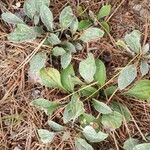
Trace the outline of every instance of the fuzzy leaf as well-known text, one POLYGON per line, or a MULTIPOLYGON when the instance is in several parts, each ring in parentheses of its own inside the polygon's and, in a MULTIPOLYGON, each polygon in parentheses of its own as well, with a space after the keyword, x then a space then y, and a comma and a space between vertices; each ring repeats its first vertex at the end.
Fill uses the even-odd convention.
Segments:
POLYGON ((63 120, 65 124, 72 120, 73 120, 74 123, 75 121, 80 115, 84 113, 84 106, 82 101, 80 101, 78 95, 73 95, 70 102, 68 103, 65 109, 63 116, 63 120))
POLYGON ((8 36, 8 40, 14 42, 18 43, 23 42, 31 41, 35 39, 36 39, 37 35, 37 34, 34 29, 24 24, 17 24, 17 28, 13 31, 15 32, 10 33, 8 36))
POLYGON ((40 14, 41 20, 47 28, 48 31, 52 31, 53 29, 53 15, 49 8, 47 6, 43 5, 40 7, 40 14))
POLYGON ((83 32, 80 37, 80 41, 81 40, 85 42, 88 42, 100 39, 102 36, 103 38, 104 33, 105 32, 100 29, 95 27, 91 27, 89 28, 84 31, 83 32))
POLYGON ((57 35, 53 33, 51 33, 50 36, 49 35, 47 39, 48 41, 51 45, 56 45, 61 43, 61 42, 57 35))
POLYGON ((40 12, 41 10, 41 6, 47 6, 47 8, 50 4, 50 0, 35 0, 35 5, 37 12, 40 12))
POLYGON ((144 54, 145 54, 150 50, 150 46, 148 42, 147 44, 144 45, 143 49, 142 49, 144 54))
POLYGON ((66 53, 62 55, 61 56, 61 65, 63 69, 67 68, 68 66, 71 62, 72 57, 71 53, 66 53))
POLYGON ((56 56, 61 56, 65 54, 67 52, 61 47, 56 46, 56 48, 55 46, 52 50, 53 55, 56 56))
POLYGON ((50 115, 58 108, 59 104, 60 103, 50 101, 42 98, 37 99, 33 100, 30 104, 35 107, 39 108, 40 110, 44 110, 44 112, 48 115, 50 115))
POLYGON ((83 86, 80 88, 86 87, 86 88, 81 90, 80 93, 81 91, 81 96, 84 97, 88 97, 92 95, 95 96, 98 94, 94 92, 98 91, 97 90, 96 88, 90 86, 90 87, 83 86), (94 95, 94 93, 95 93, 95 94, 94 95))
POLYGON ((104 103, 99 101, 95 99, 93 99, 93 105, 95 109, 99 112, 103 114, 107 114, 112 113, 112 112, 111 108, 104 103))
POLYGON ((79 65, 79 72, 82 77, 85 81, 89 83, 93 81, 94 79, 94 75, 96 72, 96 66, 94 57, 92 53, 89 53, 87 58, 86 59, 81 61, 79 65))
POLYGON ((105 84, 106 78, 106 69, 104 63, 100 60, 98 59, 95 61, 96 65, 96 72, 94 76, 94 78, 97 82, 98 80, 98 82, 101 86, 105 84))
POLYGON ((133 150, 133 149, 135 146, 136 145, 140 142, 139 141, 138 139, 131 138, 127 139, 124 143, 123 149, 124 148, 126 150, 133 150))
POLYGON ((72 22, 70 26, 70 28, 73 34, 75 34, 78 29, 78 21, 77 17, 74 16, 74 20, 72 22))
POLYGON ((123 90, 124 89, 132 83, 137 76, 137 70, 135 65, 130 65, 126 67, 121 71, 121 72, 118 78, 118 86, 120 90, 123 90))
POLYGON ((64 129, 65 128, 61 125, 51 120, 50 121, 49 119, 48 124, 52 130, 56 131, 57 132, 63 131, 64 129))
POLYGON ((78 138, 75 139, 75 144, 76 150, 94 150, 91 145, 87 143, 84 139, 78 138))
POLYGON ((125 95, 132 96, 141 100, 150 100, 150 80, 141 80, 137 82, 136 82, 134 86, 125 93, 125 95))
POLYGON ((117 86, 112 85, 112 86, 107 87, 104 91, 107 96, 108 97, 109 97, 116 91, 117 87, 117 86))
POLYGON ((104 140, 108 137, 108 134, 104 133, 100 131, 99 130, 98 134, 92 126, 86 126, 83 130, 83 134, 88 141, 94 143, 100 142, 104 140))
POLYGON ((133 150, 149 150, 150 148, 150 143, 142 143, 144 144, 139 144, 134 147, 133 150))
POLYGON ((92 25, 92 22, 89 20, 81 20, 79 23, 78 29, 80 30, 84 30, 88 28, 92 25))
POLYGON ((75 53, 76 51, 76 49, 74 45, 70 42, 66 42, 62 44, 62 46, 65 50, 66 52, 71 53, 75 53))
POLYGON ((52 142, 53 139, 55 135, 55 133, 51 132, 47 131, 49 130, 42 129, 38 129, 37 131, 41 141, 45 144, 48 143, 52 142))
POLYGON ((141 60, 140 69, 142 76, 144 76, 148 73, 150 68, 149 69, 149 64, 145 61, 143 60, 142 62, 141 60))

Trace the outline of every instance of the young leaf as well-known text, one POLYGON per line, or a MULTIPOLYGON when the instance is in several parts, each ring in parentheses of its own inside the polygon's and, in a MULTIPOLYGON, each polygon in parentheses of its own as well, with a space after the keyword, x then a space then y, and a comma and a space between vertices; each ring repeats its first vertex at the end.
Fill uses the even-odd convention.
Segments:
POLYGON ((22 19, 21 19, 17 16, 10 12, 5 12, 7 13, 2 13, 1 17, 2 17, 3 20, 9 24, 15 24, 24 23, 22 19))
POLYGON ((70 42, 64 42, 62 45, 62 46, 65 50, 66 52, 71 53, 75 53, 76 51, 75 46, 70 42))
POLYGON ((124 143, 123 149, 124 148, 126 150, 133 150, 133 149, 139 142, 139 140, 138 139, 131 138, 127 139, 124 143))
POLYGON ((134 147, 133 150, 149 150, 150 148, 150 143, 142 143, 144 144, 139 144, 134 147))
POLYGON ((116 91, 117 87, 117 86, 112 85, 112 86, 107 87, 104 91, 107 96, 108 97, 109 97, 116 91))
POLYGON ((61 56, 65 54, 67 52, 61 47, 56 46, 56 48, 55 46, 52 50, 52 54, 55 56, 61 56))
POLYGON ((108 129, 114 130, 118 128, 122 125, 123 117, 121 114, 115 111, 113 113, 107 114, 103 114, 102 117, 101 121, 103 125, 105 128, 110 128, 108 129))
POLYGON ((93 96, 93 97, 97 95, 99 93, 96 93, 97 89, 93 87, 89 86, 91 87, 82 86, 81 88, 86 87, 86 88, 81 90, 80 93, 81 91, 81 96, 84 97, 86 97, 93 96))
POLYGON ((107 114, 112 113, 112 112, 111 108, 104 103, 99 101, 95 99, 93 99, 93 105, 95 109, 99 112, 103 114, 107 114))
POLYGON ((121 72, 118 78, 118 86, 120 90, 123 90, 124 89, 132 83, 137 76, 137 70, 135 65, 130 65, 126 67, 121 71, 121 72))
POLYGON ((40 7, 40 14, 41 20, 47 28, 48 31, 52 31, 53 29, 53 15, 49 8, 47 6, 43 5, 40 7))
POLYGON ((86 82, 90 83, 91 82, 94 80, 94 75, 96 72, 96 66, 94 57, 92 53, 89 53, 87 58, 86 59, 81 61, 79 65, 79 72, 80 74, 86 82))
POLYGON ((39 21, 40 21, 40 17, 39 14, 35 14, 34 19, 33 17, 34 22, 33 20, 34 24, 34 25, 38 25, 39 21))
POLYGON ((81 20, 79 23, 78 29, 80 30, 84 30, 88 28, 92 25, 92 22, 89 20, 81 20))
POLYGON ((56 102, 52 102, 48 100, 41 98, 33 100, 30 104, 35 107, 40 108, 38 109, 44 110, 44 111, 47 115, 51 115, 58 107, 59 105, 60 104, 56 102))
POLYGON ((50 121, 49 119, 48 124, 52 130, 56 131, 57 132, 63 131, 64 129, 65 128, 61 125, 51 120, 50 121))
POLYGON ((35 5, 37 12, 40 12, 41 8, 41 6, 45 6, 49 7, 50 3, 50 0, 35 0, 35 5))
POLYGON ((52 142, 53 139, 55 135, 55 133, 51 132, 47 131, 49 130, 42 129, 38 129, 37 131, 41 141, 45 144, 52 142))
POLYGON ((132 96, 141 100, 146 100, 150 99, 150 80, 141 80, 137 82, 136 82, 134 86, 125 93, 125 95, 132 96))
POLYGON ((18 43, 23 42, 31 41, 35 39, 36 39, 37 35, 37 34, 34 29, 24 24, 17 24, 17 28, 13 31, 15 32, 10 33, 8 36, 8 40, 14 42, 18 43))
POLYGON ((150 50, 150 46, 148 42, 147 44, 145 44, 142 50, 143 50, 143 54, 145 54, 150 50))
POLYGON ((103 38, 104 33, 105 32, 100 29, 95 27, 91 27, 89 28, 84 31, 83 32, 80 37, 79 39, 83 41, 84 42, 88 42, 100 39, 102 36, 103 38))
POLYGON ((62 70, 61 73, 61 81, 64 88, 68 91, 73 92, 74 90, 74 83, 72 78, 73 78, 74 75, 75 77, 74 69, 73 71, 73 66, 71 65, 70 64, 67 68, 62 70))
POLYGON ((101 24, 105 31, 109 33, 110 32, 110 28, 109 24, 105 21, 102 21, 101 24))
POLYGON ((73 45, 74 45, 76 50, 80 51, 84 48, 83 47, 79 42, 74 42, 73 45))
POLYGON ((87 143, 84 139, 80 138, 76 138, 75 140, 75 144, 76 150, 94 150, 91 145, 87 143))
POLYGON ((40 71, 40 77, 41 79, 43 84, 48 87, 53 88, 59 88, 63 89, 61 82, 60 74, 59 71, 53 68, 42 68, 40 71))
POLYGON ((104 133, 100 131, 99 130, 98 134, 92 126, 86 126, 83 130, 83 134, 88 141, 94 143, 100 142, 104 140, 108 137, 108 134, 104 133))
POLYGON ((62 55, 61 56, 61 65, 63 69, 67 68, 68 66, 71 62, 72 57, 71 53, 66 53, 62 55))
POLYGON ((99 11, 97 15, 98 19, 100 19, 109 15, 111 11, 111 5, 106 5, 102 6, 102 7, 99 11))
POLYGON ((35 82, 39 82, 40 80, 39 76, 40 70, 40 69, 44 67, 47 59, 47 56, 45 52, 40 52, 35 55, 33 57, 30 61, 29 64, 30 62, 29 74, 30 78, 34 80, 35 82))
POLYGON ((66 29, 66 28, 70 27, 70 26, 75 18, 75 17, 72 10, 70 6, 68 6, 64 8, 60 14, 59 21, 62 28, 62 29, 66 29))
POLYGON ((101 86, 105 84, 106 78, 106 69, 104 63, 100 60, 98 59, 95 61, 96 65, 96 72, 94 76, 94 78, 97 82, 98 80, 98 82, 101 86))
POLYGON ((78 21, 77 17, 74 16, 74 20, 72 22, 70 26, 70 29, 74 35, 78 29, 78 21))
POLYGON ((63 116, 63 120, 65 124, 72 120, 73 120, 73 122, 82 114, 84 113, 84 106, 82 101, 80 101, 78 95, 73 95, 70 102, 68 103, 65 109, 63 116))
POLYGON ((145 61, 143 60, 142 62, 141 60, 140 69, 142 76, 144 76, 148 73, 150 68, 149 69, 149 64, 145 61))
POLYGON ((124 39, 125 39, 125 41, 132 51, 138 54, 140 52, 141 48, 140 39, 141 39, 141 35, 140 31, 136 30, 133 31, 129 34, 126 35, 124 39))
POLYGON ((51 33, 50 36, 49 35, 47 39, 48 41, 51 45, 56 45, 61 43, 61 42, 57 35, 53 33, 51 33))
POLYGON ((114 101, 110 104, 110 105, 113 110, 120 113, 124 118, 126 121, 127 122, 129 122, 131 119, 131 117, 129 109, 124 105, 118 102, 114 101))

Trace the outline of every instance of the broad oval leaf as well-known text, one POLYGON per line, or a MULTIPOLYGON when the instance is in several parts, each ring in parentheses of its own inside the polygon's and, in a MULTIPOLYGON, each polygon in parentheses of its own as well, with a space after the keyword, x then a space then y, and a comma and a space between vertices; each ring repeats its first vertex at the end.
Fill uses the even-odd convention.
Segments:
POLYGON ((75 121, 80 115, 84 113, 84 107, 83 102, 79 100, 79 96, 77 95, 73 95, 70 102, 68 103, 64 111, 63 118, 63 120, 65 124, 72 120, 73 120, 74 123, 75 121))
POLYGON ((140 39, 141 41, 141 35, 140 31, 136 30, 132 31, 131 33, 126 35, 124 39, 125 39, 125 41, 129 47, 132 51, 138 54, 140 52, 141 48, 140 39))
POLYGON ((92 146, 86 142, 87 141, 81 138, 76 138, 75 140, 75 144, 76 150, 94 150, 92 146))
POLYGON ((104 103, 99 101, 95 99, 94 98, 92 102, 94 107, 94 108, 99 112, 103 114, 107 114, 112 113, 112 112, 111 108, 104 103))
POLYGON ((65 128, 61 125, 51 120, 48 120, 48 124, 52 130, 53 130, 57 132, 63 131, 64 129, 65 128))
POLYGON ((96 72, 94 76, 94 78, 97 82, 98 80, 98 82, 101 86, 105 84, 106 78, 106 69, 104 63, 100 60, 98 59, 95 61, 96 65, 96 72))
POLYGON ((29 73, 30 78, 36 82, 40 82, 40 76, 39 78, 40 69, 44 67, 46 62, 47 58, 46 52, 40 52, 35 55, 33 57, 30 61, 29 64, 30 64, 29 73))
POLYGON ((70 26, 70 29, 73 34, 75 34, 78 29, 78 23, 79 25, 77 17, 74 16, 74 20, 72 22, 70 26))
POLYGON ((139 140, 138 139, 130 138, 128 139, 124 142, 123 148, 126 150, 133 150, 133 149, 139 142, 139 140))
POLYGON ((136 82, 134 86, 125 93, 125 95, 132 96, 139 99, 140 100, 150 100, 150 80, 141 80, 137 82, 136 82))
POLYGON ((3 20, 9 24, 15 24, 24 23, 22 19, 10 12, 5 12, 7 13, 2 13, 1 17, 2 17, 3 20))
POLYGON ((99 130, 98 134, 92 126, 86 126, 83 130, 83 132, 82 132, 86 139, 90 142, 95 143, 100 142, 104 140, 108 137, 108 134, 104 133, 100 131, 99 130))
POLYGON ((144 144, 139 144, 134 147, 133 150, 149 150, 150 148, 150 143, 142 143, 144 144))
POLYGON ((86 59, 81 61, 79 65, 79 72, 82 77, 85 81, 89 83, 93 81, 94 79, 94 75, 96 72, 96 66, 94 57, 92 53, 89 53, 87 58, 86 59))
POLYGON ((49 35, 47 39, 48 41, 51 45, 56 45, 61 43, 61 41, 56 34, 52 33, 51 32, 50 37, 49 35))
POLYGON ((71 53, 66 53, 62 55, 61 56, 61 65, 63 69, 67 68, 68 66, 71 62, 72 57, 71 53))
POLYGON ((61 82, 61 79, 60 74, 58 70, 53 68, 42 68, 40 71, 40 77, 43 84, 48 87, 53 88, 59 88, 63 89, 61 82))
POLYGON ((110 130, 114 130, 118 128, 122 125, 123 117, 121 114, 115 111, 113 113, 107 114, 103 114, 101 120, 102 123, 104 127, 110 129, 110 130))
POLYGON ((15 32, 13 32, 8 35, 8 39, 9 41, 18 43, 23 42, 31 41, 35 39, 36 39, 37 35, 37 34, 34 29, 35 28, 32 28, 24 24, 17 24, 17 26, 15 30, 13 31, 15 32))
POLYGON ((66 28, 70 27, 70 26, 72 23, 74 19, 75 18, 72 10, 70 6, 65 7, 62 11, 61 11, 59 19, 60 24, 62 28, 62 29, 66 29, 66 28))
POLYGON ((106 5, 102 6, 102 7, 99 11, 97 15, 98 19, 100 19, 109 15, 111 11, 111 5, 106 5))
POLYGON ((81 20, 79 23, 78 29, 80 30, 84 30, 90 27, 92 24, 91 20, 81 20))
POLYGON ((52 50, 52 54, 55 56, 61 56, 65 54, 67 52, 61 47, 56 46, 56 48, 55 46, 52 50))
POLYGON ((142 76, 144 76, 148 73, 150 68, 149 69, 149 64, 145 61, 143 60, 142 62, 141 60, 140 69, 142 76))
POLYGON ((41 141, 45 144, 52 142, 53 138, 54 140, 55 133, 51 132, 47 131, 49 130, 43 129, 38 129, 37 131, 41 141))
POLYGON ((120 90, 123 90, 124 89, 132 83, 137 76, 137 69, 135 65, 130 65, 126 67, 121 71, 121 72, 118 78, 118 86, 120 90))
POLYGON ((50 0, 35 0, 35 5, 37 12, 40 12, 41 6, 47 6, 47 8, 50 4, 50 0))
POLYGON ((91 27, 89 28, 84 31, 83 32, 80 37, 79 39, 85 42, 88 42, 100 39, 102 36, 103 38, 104 32, 104 31, 98 28, 94 27, 91 27))
POLYGON ((62 45, 63 49, 64 48, 67 53, 75 53, 76 51, 76 49, 74 45, 70 42, 66 42, 62 43, 62 45))
POLYGON ((53 29, 53 15, 49 8, 45 5, 42 5, 40 8, 40 14, 41 20, 47 28, 48 31, 52 31, 53 29))
POLYGON ((33 100, 30 104, 35 107, 40 108, 38 109, 44 110, 44 111, 47 115, 51 115, 59 106, 59 103, 54 101, 50 101, 46 99, 40 98, 38 99, 33 100))

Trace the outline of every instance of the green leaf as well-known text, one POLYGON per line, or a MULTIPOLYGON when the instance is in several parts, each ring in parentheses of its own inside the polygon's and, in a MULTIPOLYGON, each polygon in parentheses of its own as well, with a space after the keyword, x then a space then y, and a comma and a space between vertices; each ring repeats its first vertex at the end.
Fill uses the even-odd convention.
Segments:
POLYGON ((40 12, 41 8, 41 6, 47 6, 47 8, 50 4, 50 0, 35 0, 35 6, 37 11, 40 12))
POLYGON ((75 144, 76 150, 94 150, 91 145, 87 143, 84 139, 80 138, 76 138, 75 140, 75 144))
POLYGON ((101 86, 105 84, 106 78, 106 69, 104 63, 100 60, 98 59, 95 61, 96 65, 96 72, 94 76, 94 78, 97 82, 98 80, 98 82, 101 86))
POLYGON ((118 128, 122 125, 123 117, 121 114, 115 111, 113 113, 107 114, 103 114, 101 120, 102 123, 105 128, 110 128, 108 129, 114 130, 118 128))
POLYGON ((105 31, 109 33, 110 32, 110 28, 109 24, 105 21, 102 21, 101 24, 105 31))
POLYGON ((40 69, 44 67, 47 59, 47 56, 45 52, 40 52, 35 55, 33 57, 30 61, 29 64, 30 64, 29 73, 30 78, 33 79, 33 80, 38 82, 40 80, 39 73, 40 73, 40 69))
POLYGON ((7 13, 2 13, 1 17, 2 17, 3 20, 9 24, 15 24, 24 23, 22 19, 21 19, 17 16, 10 12, 5 12, 7 13))
POLYGON ((124 143, 123 149, 124 148, 126 150, 133 150, 133 149, 135 146, 136 145, 140 142, 139 141, 138 139, 131 138, 127 139, 124 143))
POLYGON ((103 114, 107 114, 112 113, 112 112, 111 108, 104 103, 99 101, 95 99, 93 99, 93 102, 92 100, 94 108, 99 112, 103 114))
POLYGON ((57 132, 63 131, 64 129, 65 128, 61 125, 51 120, 48 120, 48 124, 52 130, 53 130, 57 132))
POLYGON ((78 29, 78 23, 79 25, 77 17, 74 16, 74 20, 72 22, 70 26, 70 28, 73 34, 75 34, 78 29))
POLYGON ((81 35, 79 39, 83 41, 84 42, 88 42, 97 40, 101 38, 102 36, 103 38, 104 33, 105 32, 100 29, 95 27, 91 27, 89 28, 84 31, 83 32, 81 35))
POLYGON ((65 7, 62 11, 61 11, 59 19, 60 24, 63 30, 64 29, 65 29, 71 26, 72 23, 75 18, 75 17, 72 10, 70 6, 65 7))
POLYGON ((117 86, 112 85, 112 86, 107 87, 104 91, 107 96, 108 97, 109 97, 116 91, 117 87, 117 86))
POLYGON ((127 122, 129 122, 131 119, 131 117, 129 109, 124 105, 118 102, 114 101, 110 104, 110 105, 113 110, 120 113, 124 118, 126 121, 127 122))
POLYGON ((142 62, 141 60, 140 69, 142 76, 144 76, 148 73, 150 68, 149 69, 149 64, 145 61, 143 60, 142 62))
POLYGON ((42 68, 40 71, 40 77, 42 81, 43 84, 48 87, 53 88, 59 88, 63 89, 61 82, 61 79, 59 71, 53 68, 42 68))
POLYGON ((56 46, 56 48, 55 46, 52 50, 52 54, 55 56, 61 56, 65 54, 67 52, 61 47, 56 46))
POLYGON ((144 54, 145 54, 150 50, 150 46, 148 42, 147 44, 144 45, 143 49, 142 49, 144 54))
POLYGON ((80 30, 84 30, 88 28, 92 25, 92 22, 89 20, 81 20, 79 23, 78 29, 80 30))
POLYGON ((140 31, 136 30, 133 31, 129 34, 126 35, 124 39, 125 39, 125 41, 132 51, 138 54, 140 52, 141 48, 140 39, 141 39, 141 35, 140 31))
POLYGON ((92 53, 89 53, 87 58, 86 59, 81 61, 79 65, 79 72, 82 77, 85 81, 89 83, 93 81, 94 79, 94 75, 96 72, 96 66, 94 57, 92 53))
POLYGON ((111 11, 111 5, 106 5, 102 6, 102 7, 99 11, 97 15, 98 19, 100 19, 109 15, 111 11))
POLYGON ((137 76, 137 69, 135 65, 130 65, 126 67, 121 71, 121 72, 118 78, 118 86, 120 90, 123 90, 124 89, 132 83, 137 76))
POLYGON ((94 143, 100 142, 105 140, 108 136, 109 135, 100 131, 99 130, 98 134, 92 126, 86 126, 83 130, 83 134, 88 141, 94 143))
POLYGON ((61 56, 61 65, 63 69, 67 68, 68 66, 71 62, 72 57, 71 53, 66 53, 62 55, 61 56))
POLYGON ((45 144, 52 142, 53 138, 54 140, 55 133, 51 132, 47 131, 49 130, 42 129, 38 129, 37 131, 41 141, 45 144))
POLYGON ((47 6, 43 5, 40 7, 40 14, 41 20, 47 28, 48 31, 52 31, 53 29, 53 15, 49 8, 47 6))
POLYGON ((78 95, 73 95, 70 102, 68 103, 65 109, 63 116, 63 120, 65 124, 72 120, 73 120, 74 123, 75 121, 80 115, 84 113, 84 106, 82 101, 80 101, 78 95))
POLYGON ((68 91, 73 92, 74 90, 74 83, 72 78, 74 77, 72 76, 75 76, 74 70, 72 65, 69 65, 67 68, 62 70, 61 73, 61 81, 64 88, 68 91))
POLYGON ((74 45, 76 50, 80 51, 84 48, 83 47, 79 42, 74 42, 73 45, 74 45))
POLYGON ((36 39, 37 35, 37 34, 34 29, 24 24, 17 24, 17 28, 13 31, 15 32, 13 32, 8 35, 8 39, 9 41, 18 43, 23 42, 31 41, 35 39, 36 39))
POLYGON ((150 80, 141 80, 137 82, 136 82, 134 86, 125 93, 125 95, 132 96, 141 100, 149 100, 150 98, 150 80))
POLYGON ((35 107, 39 108, 40 110, 44 110, 44 112, 48 115, 50 115, 58 108, 59 104, 58 102, 52 102, 48 100, 41 98, 33 100, 30 104, 35 107))
POLYGON ((134 147, 133 150, 149 150, 150 148, 150 143, 142 143, 144 144, 139 144, 134 147))
POLYGON ((33 20, 34 24, 34 25, 38 25, 38 24, 40 20, 40 18, 39 14, 35 14, 34 19, 33 17, 34 21, 33 20))
POLYGON ((89 96, 93 95, 93 97, 96 96, 98 93, 96 93, 97 89, 93 87, 90 86, 90 87, 83 86, 81 88, 84 88, 84 89, 83 89, 80 91, 81 92, 81 95, 82 97, 89 97, 89 96), (85 87, 85 88, 84 87, 85 87))
POLYGON ((52 33, 51 32, 50 37, 49 35, 47 39, 48 41, 51 45, 56 45, 61 43, 61 41, 56 34, 52 33))
POLYGON ((65 50, 66 52, 71 53, 75 53, 76 51, 75 46, 70 42, 64 42, 62 45, 62 46, 65 50))

